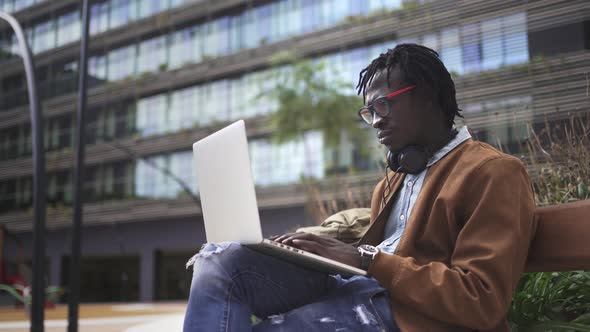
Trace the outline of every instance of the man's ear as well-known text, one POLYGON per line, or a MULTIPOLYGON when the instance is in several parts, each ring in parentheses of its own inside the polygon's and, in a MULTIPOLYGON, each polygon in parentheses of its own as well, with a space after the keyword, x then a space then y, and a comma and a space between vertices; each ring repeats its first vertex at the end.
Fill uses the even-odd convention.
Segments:
POLYGON ((437 111, 440 109, 439 102, 439 96, 437 92, 433 89, 430 87, 425 87, 419 91, 421 100, 423 101, 424 105, 425 108, 432 111, 437 111))
POLYGON ((416 96, 417 98, 420 102, 422 107, 427 110, 432 111, 436 108, 438 104, 437 100, 438 96, 437 97, 433 91, 428 87, 426 88, 422 88, 416 89, 416 96))

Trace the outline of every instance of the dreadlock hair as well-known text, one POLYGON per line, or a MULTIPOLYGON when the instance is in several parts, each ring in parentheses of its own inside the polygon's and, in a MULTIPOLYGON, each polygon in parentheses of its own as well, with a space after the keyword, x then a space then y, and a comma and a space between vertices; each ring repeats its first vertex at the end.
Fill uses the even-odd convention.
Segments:
POLYGON ((456 93, 455 86, 450 74, 440 59, 437 52, 427 47, 416 44, 407 43, 397 45, 396 47, 381 54, 375 59, 364 69, 360 72, 358 85, 356 86, 358 93, 363 95, 363 101, 366 97, 366 90, 374 80, 375 76, 383 70, 386 70, 386 78, 388 86, 390 86, 390 75, 396 65, 401 73, 401 78, 403 82, 409 85, 417 85, 420 89, 425 88, 424 91, 428 91, 432 94, 433 101, 437 102, 446 117, 448 126, 453 127, 455 115, 462 118, 456 100, 456 93))

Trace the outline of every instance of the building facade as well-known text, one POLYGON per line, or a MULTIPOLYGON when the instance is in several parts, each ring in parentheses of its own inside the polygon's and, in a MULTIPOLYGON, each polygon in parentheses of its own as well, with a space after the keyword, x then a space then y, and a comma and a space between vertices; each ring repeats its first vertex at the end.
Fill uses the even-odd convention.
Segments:
MULTIPOLYGON (((529 135, 528 128, 537 128, 589 109, 588 74, 590 67, 590 3, 584 0, 474 1, 441 0, 421 1, 383 0, 92 0, 90 33, 88 111, 81 295, 83 301, 140 301, 186 299, 191 277, 183 265, 205 240, 201 210, 177 182, 188 183, 194 193, 198 188, 192 167, 192 143, 236 119, 246 119, 253 171, 265 235, 276 234, 314 223, 304 209, 308 195, 300 182, 301 176, 312 177, 327 185, 343 168, 355 172, 343 178, 360 195, 369 196, 380 174, 377 164, 358 153, 358 147, 346 140, 337 151, 326 148, 321 133, 308 131, 300 140, 280 145, 272 144, 268 118, 278 105, 264 93, 273 84, 264 78, 274 70, 270 61, 276 53, 287 51, 327 64, 325 76, 349 83, 351 95, 361 69, 380 53, 402 42, 417 42, 437 50, 455 79, 459 104, 466 118, 457 125, 467 124, 475 136, 514 154, 525 153, 521 144, 529 135)), ((74 0, 0 0, 0 10, 11 12, 22 22, 35 57, 45 123, 45 144, 47 152, 47 276, 49 284, 68 286, 75 116, 80 30, 79 2, 74 0)), ((30 123, 25 78, 14 37, 6 25, 0 25, 0 222, 17 240, 5 241, 5 263, 14 265, 19 259, 30 259, 32 236, 32 168, 30 123), (18 255, 18 243, 22 243, 25 255, 18 255)), ((333 189, 332 198, 343 194, 333 189)))

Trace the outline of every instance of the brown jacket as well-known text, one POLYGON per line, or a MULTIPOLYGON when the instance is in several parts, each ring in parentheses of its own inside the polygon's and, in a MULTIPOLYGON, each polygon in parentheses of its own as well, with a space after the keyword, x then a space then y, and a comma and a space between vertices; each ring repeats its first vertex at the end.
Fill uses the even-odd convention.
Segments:
MULTIPOLYGON (((422 331, 508 331, 506 315, 514 289, 523 272, 529 246, 536 228, 535 206, 531 183, 525 168, 517 158, 500 152, 486 144, 469 139, 457 147, 430 168, 395 255, 380 253, 369 267, 369 273, 389 290, 395 320, 403 332, 422 331)), ((392 193, 385 197, 386 205, 381 204, 386 183, 384 178, 377 186, 373 194, 371 210, 372 225, 360 242, 376 245, 382 241, 384 229, 393 204, 392 193)), ((395 194, 405 175, 392 173, 388 176, 395 194)))

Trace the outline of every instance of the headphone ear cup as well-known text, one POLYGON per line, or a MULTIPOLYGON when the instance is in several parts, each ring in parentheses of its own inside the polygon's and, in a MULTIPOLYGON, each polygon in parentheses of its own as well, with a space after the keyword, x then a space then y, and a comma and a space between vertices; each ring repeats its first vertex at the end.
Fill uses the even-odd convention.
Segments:
POLYGON ((411 146, 406 148, 399 153, 397 158, 398 162, 401 166, 404 173, 414 174, 418 174, 426 168, 428 159, 426 152, 418 147, 411 146))
POLYGON ((392 171, 397 172, 399 168, 399 164, 397 160, 397 154, 395 154, 390 151, 388 151, 387 156, 387 160, 388 166, 392 171))

